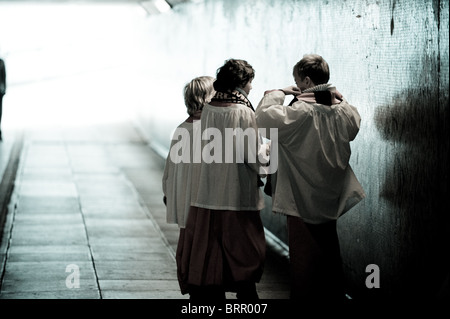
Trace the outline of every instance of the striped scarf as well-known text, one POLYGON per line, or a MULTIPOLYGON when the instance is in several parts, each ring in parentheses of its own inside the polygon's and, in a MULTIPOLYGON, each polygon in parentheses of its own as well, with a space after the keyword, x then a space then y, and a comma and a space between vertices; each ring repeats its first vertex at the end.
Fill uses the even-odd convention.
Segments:
POLYGON ((241 104, 246 106, 250 108, 254 111, 254 109, 251 103, 247 97, 244 91, 243 91, 238 88, 236 90, 227 92, 219 92, 218 90, 212 99, 211 102, 225 103, 237 104, 241 104))

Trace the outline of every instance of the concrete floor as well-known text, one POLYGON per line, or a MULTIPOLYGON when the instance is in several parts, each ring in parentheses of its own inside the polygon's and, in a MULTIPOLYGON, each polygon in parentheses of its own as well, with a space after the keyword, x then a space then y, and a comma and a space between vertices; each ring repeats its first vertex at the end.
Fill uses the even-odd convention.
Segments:
MULTIPOLYGON (((183 299, 188 297, 180 294, 176 273, 175 253, 178 236, 178 226, 165 223, 165 207, 162 201, 161 180, 164 160, 153 152, 130 123, 117 123, 75 128, 38 129, 25 132, 24 142, 14 188, 4 229, 0 250, 0 269, 2 276, 0 299, 129 299, 183 299)), ((288 270, 286 260, 269 248, 264 275, 257 287, 260 297, 266 299, 286 299, 289 295, 288 270)), ((234 294, 228 293, 227 298, 235 298, 234 294)))

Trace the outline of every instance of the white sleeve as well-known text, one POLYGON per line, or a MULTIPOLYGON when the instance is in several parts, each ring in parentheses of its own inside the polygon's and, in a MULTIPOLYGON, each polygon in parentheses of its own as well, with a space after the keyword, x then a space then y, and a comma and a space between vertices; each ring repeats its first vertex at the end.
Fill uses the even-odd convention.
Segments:
POLYGON ((270 139, 270 128, 276 128, 278 131, 278 138, 282 138, 291 133, 293 128, 297 128, 309 114, 309 106, 303 102, 297 102, 290 106, 283 106, 285 96, 282 91, 272 91, 274 92, 267 93, 260 102, 256 110, 256 119, 258 127, 266 129, 266 137, 270 139))

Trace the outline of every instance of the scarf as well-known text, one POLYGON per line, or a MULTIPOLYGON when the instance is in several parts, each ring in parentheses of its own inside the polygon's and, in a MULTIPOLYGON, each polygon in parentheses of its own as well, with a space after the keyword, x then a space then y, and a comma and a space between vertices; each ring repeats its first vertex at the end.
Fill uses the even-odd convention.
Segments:
POLYGON ((241 104, 246 106, 250 108, 254 111, 255 111, 252 105, 244 91, 238 88, 237 87, 235 91, 221 92, 217 91, 211 101, 211 102, 226 103, 237 104, 241 104))
POLYGON ((331 86, 331 84, 321 84, 305 90, 301 94, 296 96, 290 104, 291 105, 299 100, 310 103, 316 103, 329 106, 336 104, 338 104, 343 101, 343 96, 337 91, 335 87, 331 86))

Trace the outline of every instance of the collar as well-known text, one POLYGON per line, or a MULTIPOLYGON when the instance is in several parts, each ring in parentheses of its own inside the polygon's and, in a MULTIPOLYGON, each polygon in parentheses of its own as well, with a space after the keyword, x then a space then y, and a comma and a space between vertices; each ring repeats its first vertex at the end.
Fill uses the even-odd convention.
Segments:
POLYGON ((330 84, 321 84, 305 90, 300 94, 296 96, 296 100, 301 100, 305 102, 321 104, 329 106, 336 104, 338 104, 343 101, 343 96, 337 91, 335 87, 330 84))
POLYGON ((335 91, 335 87, 332 86, 332 84, 327 83, 325 84, 321 84, 307 89, 302 92, 303 93, 307 93, 321 91, 331 91, 334 89, 335 91))

